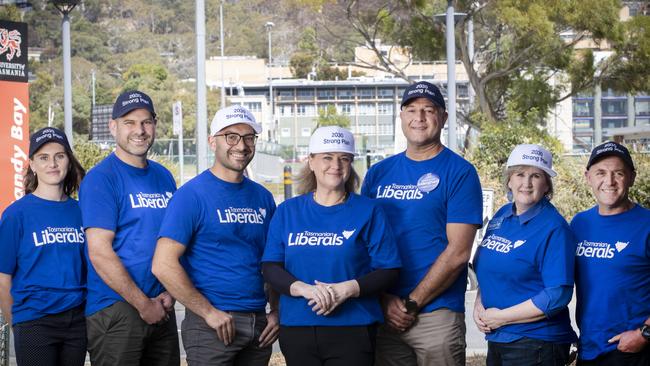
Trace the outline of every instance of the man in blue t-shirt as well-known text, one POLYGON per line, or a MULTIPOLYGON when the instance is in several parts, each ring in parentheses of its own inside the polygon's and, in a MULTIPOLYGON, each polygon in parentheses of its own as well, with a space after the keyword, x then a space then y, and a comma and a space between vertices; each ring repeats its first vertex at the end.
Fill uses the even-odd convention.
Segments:
POLYGON ((128 91, 119 95, 113 107, 109 128, 116 141, 116 150, 90 171, 81 184, 79 196, 83 223, 87 239, 88 275, 87 285, 88 291, 86 307, 88 346, 92 365, 178 365, 180 360, 173 299, 150 271, 158 231, 169 199, 176 189, 174 178, 162 165, 147 159, 148 152, 155 139, 157 120, 152 100, 144 92, 128 91))
POLYGON ((182 186, 171 200, 159 232, 159 238, 153 263, 153 272, 167 288, 186 308, 186 315, 182 325, 182 337, 189 364, 258 366, 267 365, 271 355, 273 342, 277 339, 279 331, 277 308, 277 296, 271 294, 271 312, 266 314, 266 298, 261 270, 261 261, 270 220, 276 208, 273 198, 269 191, 243 175, 254 155, 257 136, 262 129, 250 111, 243 107, 235 105, 218 110, 210 126, 209 144, 216 157, 213 166, 182 186))
POLYGON ((363 183, 362 194, 380 200, 394 231, 403 264, 398 285, 385 294, 382 300, 386 324, 379 329, 377 340, 377 361, 379 365, 465 365, 464 295, 466 286, 467 266, 476 230, 482 223, 482 195, 479 179, 474 167, 460 156, 443 146, 440 138, 447 116, 444 99, 439 89, 433 84, 422 81, 410 85, 403 93, 400 116, 402 129, 407 141, 407 150, 378 163, 369 170, 363 183))
POLYGON ((636 175, 634 164, 628 149, 616 142, 606 142, 594 148, 588 162, 585 176, 598 205, 576 215, 570 224, 577 241, 576 258, 576 292, 577 298, 576 321, 580 331, 578 355, 578 366, 650 366, 650 257, 650 210, 630 201, 629 190, 634 183, 636 175))

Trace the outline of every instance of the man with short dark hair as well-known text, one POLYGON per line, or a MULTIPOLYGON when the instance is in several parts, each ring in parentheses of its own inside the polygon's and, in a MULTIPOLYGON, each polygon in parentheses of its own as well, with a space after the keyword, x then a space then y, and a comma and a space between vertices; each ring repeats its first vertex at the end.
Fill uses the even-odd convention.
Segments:
POLYGON ((439 89, 433 84, 422 81, 410 85, 403 93, 400 116, 402 129, 407 141, 406 151, 384 160, 372 167, 365 178, 361 194, 380 200, 395 233, 403 265, 398 285, 382 296, 386 325, 379 328, 377 340, 377 364, 382 365, 465 365, 465 345, 464 296, 466 287, 467 267, 476 230, 482 223, 482 193, 477 172, 471 164, 442 144, 441 135, 447 116, 444 99, 439 89))
POLYGON ((218 111, 211 124, 210 146, 215 155, 213 166, 185 184, 173 197, 161 227, 152 270, 174 297, 186 306, 186 315, 182 325, 182 337, 189 365, 267 366, 272 350, 271 345, 278 338, 279 326, 276 299, 271 299, 271 311, 268 315, 265 310, 267 301, 261 270, 261 259, 264 249, 269 222, 276 208, 271 192, 244 176, 245 169, 254 156, 256 139, 262 128, 255 120, 251 112, 240 106, 231 106, 218 111))
POLYGON ((169 171, 160 164, 147 159, 148 152, 154 141, 157 123, 153 102, 149 96, 139 91, 128 91, 119 95, 114 105, 109 126, 117 145, 115 151, 91 170, 82 182, 79 195, 84 227, 87 239, 88 272, 86 308, 88 345, 92 365, 128 366, 133 365, 178 365, 180 360, 173 299, 151 272, 151 264, 158 231, 168 201, 176 189, 175 180, 169 171))
POLYGON ((585 176, 598 205, 576 215, 570 223, 578 243, 576 254, 576 291, 577 299, 576 320, 580 331, 578 355, 578 366, 650 366, 650 267, 650 211, 630 200, 629 191, 635 182, 636 172, 632 158, 627 148, 615 142, 606 142, 594 148, 588 162, 585 176))

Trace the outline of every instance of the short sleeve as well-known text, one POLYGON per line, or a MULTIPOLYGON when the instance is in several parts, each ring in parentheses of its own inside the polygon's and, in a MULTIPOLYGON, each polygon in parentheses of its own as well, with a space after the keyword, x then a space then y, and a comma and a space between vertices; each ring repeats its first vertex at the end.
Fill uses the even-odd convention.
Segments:
POLYGON ((119 209, 118 200, 113 181, 103 173, 91 170, 82 182, 79 192, 79 203, 82 214, 82 220, 84 229, 93 228, 100 228, 116 232, 119 209))
POLYGON ((545 244, 538 251, 538 263, 543 282, 545 287, 553 287, 565 285, 573 286, 574 282, 574 269, 576 245, 577 245, 573 234, 567 225, 562 225, 552 230, 545 244))
POLYGON ((374 269, 393 269, 401 267, 401 262, 395 238, 392 230, 389 224, 385 213, 382 208, 377 205, 373 205, 372 216, 367 229, 364 234, 367 236, 368 253, 371 258, 371 267, 374 269))
POLYGON ((22 231, 22 220, 15 213, 9 214, 5 213, 0 221, 0 272, 11 275, 14 273, 17 264, 18 250, 23 235, 22 231))
POLYGON ((262 258, 262 262, 278 262, 285 263, 285 243, 282 234, 284 230, 284 222, 283 218, 285 209, 284 205, 280 205, 274 214, 269 225, 268 233, 264 253, 262 258))
POLYGON ((161 226, 158 237, 166 237, 178 242, 186 246, 190 243, 191 239, 198 227, 198 223, 200 222, 201 206, 196 197, 190 189, 181 189, 174 194, 168 204, 161 226))
POLYGON ((482 209, 483 205, 482 198, 482 192, 479 177, 474 167, 470 166, 464 170, 450 186, 447 208, 447 223, 462 223, 482 225, 482 209))
POLYGON ((371 189, 372 191, 372 183, 373 171, 374 171, 372 168, 367 172, 362 184, 360 192, 360 195, 365 196, 371 198, 375 198, 372 194, 371 189))

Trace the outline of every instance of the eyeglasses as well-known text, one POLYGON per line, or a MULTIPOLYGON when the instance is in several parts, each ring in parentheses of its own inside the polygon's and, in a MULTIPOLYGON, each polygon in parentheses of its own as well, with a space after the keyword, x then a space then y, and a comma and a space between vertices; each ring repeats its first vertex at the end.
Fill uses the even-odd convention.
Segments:
POLYGON ((233 146, 237 145, 243 137, 244 144, 250 147, 254 147, 256 143, 258 136, 254 134, 240 135, 236 133, 226 133, 222 134, 216 134, 213 136, 224 136, 225 140, 228 145, 233 146))

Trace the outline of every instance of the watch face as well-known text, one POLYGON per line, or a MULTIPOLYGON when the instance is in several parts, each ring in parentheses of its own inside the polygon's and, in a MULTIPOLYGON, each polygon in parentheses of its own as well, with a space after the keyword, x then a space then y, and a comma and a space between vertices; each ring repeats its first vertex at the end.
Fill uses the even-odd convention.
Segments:
POLYGON ((414 300, 410 299, 406 299, 405 302, 405 306, 407 310, 408 313, 412 313, 415 314, 418 312, 418 308, 417 304, 414 300))
POLYGON ((650 325, 644 324, 641 328, 641 332, 643 337, 647 340, 650 340, 650 325))

